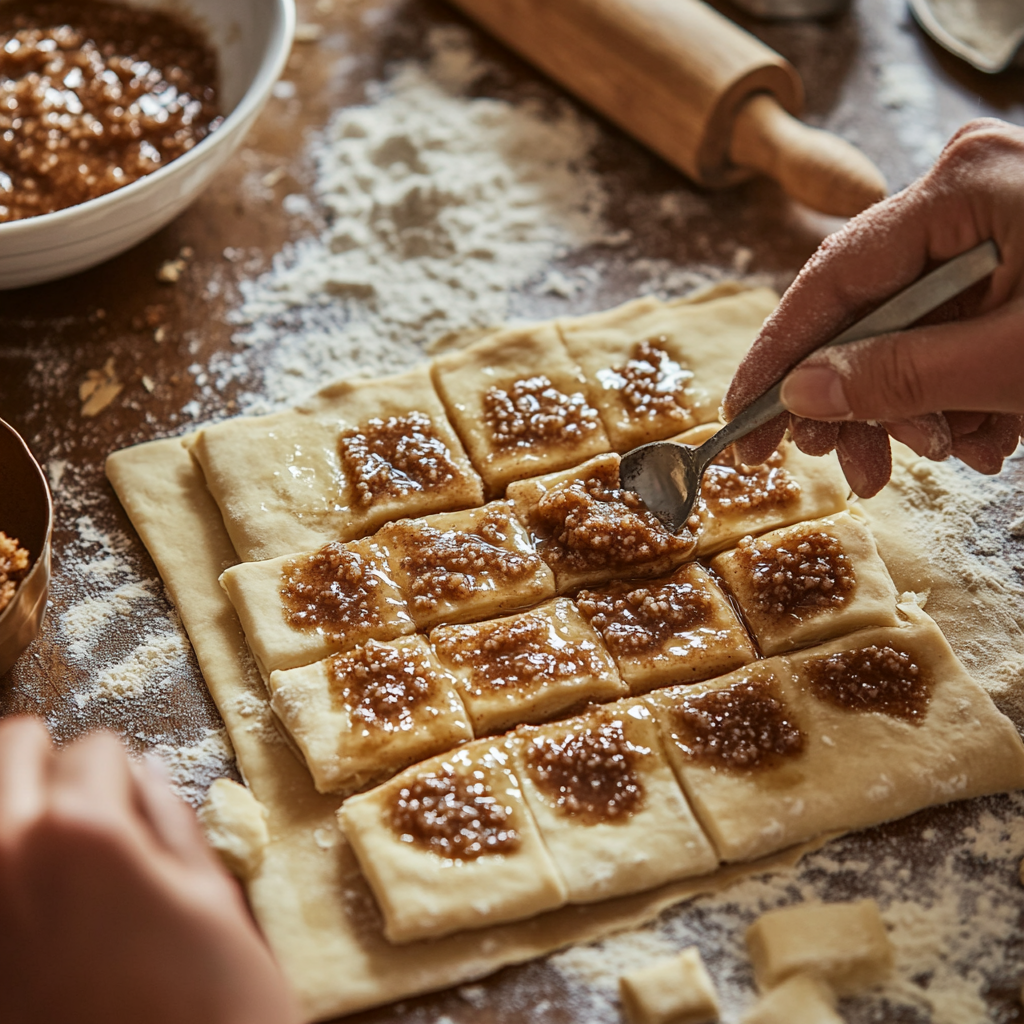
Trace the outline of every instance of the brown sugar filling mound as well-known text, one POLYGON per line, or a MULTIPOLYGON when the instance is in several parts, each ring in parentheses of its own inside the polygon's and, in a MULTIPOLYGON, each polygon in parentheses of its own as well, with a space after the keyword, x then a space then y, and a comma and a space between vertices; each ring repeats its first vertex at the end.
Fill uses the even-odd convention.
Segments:
POLYGON ((599 371, 597 376, 604 389, 618 390, 631 418, 652 420, 666 418, 679 421, 680 425, 691 421, 684 403, 686 386, 695 375, 670 357, 663 347, 666 340, 663 336, 642 341, 635 346, 630 359, 624 364, 612 369, 599 371))
POLYGON ((837 706, 859 711, 878 712, 920 725, 927 711, 931 696, 929 680, 909 654, 887 646, 873 645, 863 649, 842 652, 826 657, 808 660, 805 665, 812 692, 820 699, 837 706))
POLYGON ((827 532, 808 530, 795 534, 783 544, 766 539, 743 538, 737 545, 741 561, 747 571, 756 609, 763 614, 779 617, 800 617, 841 606, 852 596, 856 583, 854 568, 838 539, 827 532))
POLYGON ((498 689, 520 686, 531 687, 548 680, 554 681, 585 674, 599 674, 603 666, 597 655, 596 645, 588 641, 566 642, 556 636, 552 642, 550 621, 539 615, 525 614, 507 622, 498 622, 473 626, 451 626, 440 630, 431 637, 439 653, 456 665, 472 669, 472 684, 479 693, 483 688, 498 689))
POLYGON ((421 612, 432 610, 442 601, 454 602, 468 598, 479 587, 481 578, 488 577, 500 583, 513 583, 534 573, 541 563, 534 555, 509 550, 501 545, 507 543, 512 526, 507 516, 493 509, 482 516, 472 532, 452 530, 443 531, 419 523, 407 542, 412 550, 401 559, 401 568, 411 576, 407 598, 414 609, 421 612))
POLYGON ((18 0, 0 6, 0 222, 17 220, 58 210, 107 194, 157 170, 187 152, 219 125, 216 56, 198 35, 166 13, 90 0, 58 0, 51 2, 18 0))
POLYGON ((776 450, 762 465, 750 466, 737 462, 727 453, 707 469, 701 484, 701 496, 712 513, 747 513, 763 509, 784 507, 798 501, 802 487, 782 466, 783 456, 776 450))
POLYGON ((20 546, 19 541, 0 531, 0 613, 4 610, 13 599, 18 586, 28 573, 30 566, 29 552, 20 546))
POLYGON ((599 632, 613 654, 620 656, 641 656, 655 650, 669 637, 699 628, 710 621, 714 608, 712 600, 705 590, 689 582, 670 582, 656 586, 636 586, 632 584, 619 584, 600 592, 582 590, 576 599, 577 606, 595 630, 599 632))
POLYGON ((504 805, 491 793, 482 771, 472 771, 469 777, 445 765, 441 770, 419 776, 399 790, 390 808, 390 827, 404 841, 452 860, 474 860, 485 854, 514 853, 521 845, 521 837, 512 824, 512 808, 504 805))
POLYGON ((343 637, 351 628, 376 626, 381 623, 377 598, 384 581, 367 559, 338 542, 331 542, 312 554, 285 564, 281 592, 284 602, 287 621, 294 628, 308 630, 316 629, 331 637, 343 637))
MULTIPOLYGON (((695 543, 692 532, 674 535, 650 512, 634 492, 620 488, 617 467, 598 466, 588 479, 575 481, 548 491, 538 502, 533 517, 535 529, 542 539, 541 554, 552 567, 580 570, 610 566, 638 566, 670 553, 691 551, 695 543)), ((692 531, 700 523, 695 516, 687 531, 692 531)))
POLYGON ((459 474, 446 445, 435 435, 431 418, 420 412, 414 411, 406 415, 385 419, 373 418, 360 428, 344 431, 339 440, 339 452, 344 470, 354 489, 357 505, 368 506, 378 497, 400 497, 412 492, 434 490, 454 480, 459 474))
POLYGON ((370 640, 366 646, 351 653, 332 657, 328 664, 329 689, 336 707, 348 707, 353 718, 371 728, 387 732, 394 732, 414 728, 414 712, 436 696, 438 686, 422 656, 417 652, 402 650, 370 640))
POLYGON ((652 752, 647 748, 639 747, 627 741, 621 721, 610 720, 557 740, 543 735, 531 741, 526 754, 527 769, 532 780, 564 815, 581 819, 586 824, 625 820, 643 807, 646 791, 637 770, 640 760, 652 752))
POLYGON ((686 698, 671 712, 677 741, 694 759, 720 768, 751 769, 772 767, 782 759, 800 754, 804 747, 805 735, 791 719, 786 708, 777 695, 771 679, 763 676, 725 688, 686 698))
POLYGON ((562 444, 575 445, 600 427, 598 412, 590 406, 581 392, 567 395, 556 388, 547 376, 538 375, 517 381, 507 390, 493 386, 483 395, 483 414, 496 449, 505 450, 562 444))

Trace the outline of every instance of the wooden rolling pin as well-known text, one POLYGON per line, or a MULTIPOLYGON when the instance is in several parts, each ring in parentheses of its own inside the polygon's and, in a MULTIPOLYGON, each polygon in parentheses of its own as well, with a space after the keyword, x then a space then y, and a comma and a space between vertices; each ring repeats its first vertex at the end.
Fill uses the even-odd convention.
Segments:
POLYGON ((850 217, 887 194, 882 174, 864 154, 836 135, 809 127, 798 120, 804 93, 795 67, 700 0, 452 0, 458 7, 502 41, 703 186, 728 186, 761 171, 775 179, 790 196, 823 213, 850 217))

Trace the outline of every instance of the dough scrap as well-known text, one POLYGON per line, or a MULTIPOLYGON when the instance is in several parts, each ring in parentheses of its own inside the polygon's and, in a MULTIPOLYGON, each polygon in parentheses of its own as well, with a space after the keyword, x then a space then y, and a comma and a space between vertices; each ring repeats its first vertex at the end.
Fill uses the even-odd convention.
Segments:
POLYGON ((848 903, 803 904, 776 909, 763 914, 746 931, 746 941, 758 985, 762 990, 774 988, 793 975, 811 975, 824 981, 839 995, 852 995, 883 981, 892 970, 894 953, 876 901, 871 898, 848 903))
POLYGON ((213 782, 197 815, 209 845, 215 850, 229 871, 244 881, 250 879, 260 868, 269 838, 266 809, 259 803, 248 788, 224 777, 213 782))
POLYGON ((843 1018, 835 1011, 836 996, 827 984, 818 978, 806 975, 795 975, 761 997, 752 1009, 741 1018, 741 1024, 843 1024, 843 1018))
POLYGON ((719 1019, 720 1011, 717 993, 696 945, 683 950, 674 957, 661 959, 646 967, 629 972, 620 978, 620 996, 628 1024, 708 1024, 719 1019))

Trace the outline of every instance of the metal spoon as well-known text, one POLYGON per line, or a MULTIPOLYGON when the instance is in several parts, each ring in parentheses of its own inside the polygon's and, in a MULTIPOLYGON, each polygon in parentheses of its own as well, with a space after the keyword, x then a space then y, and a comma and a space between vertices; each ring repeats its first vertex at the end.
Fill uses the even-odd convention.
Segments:
MULTIPOLYGON (((698 447, 667 441, 652 442, 633 449, 623 456, 620 466, 621 487, 637 492, 647 508, 677 534, 690 516, 699 495, 701 480, 706 469, 725 448, 785 411, 780 398, 781 379, 729 423, 698 447)), ((835 347, 878 335, 904 329, 991 273, 1000 263, 998 248, 991 239, 941 265, 902 291, 819 349, 835 347)))

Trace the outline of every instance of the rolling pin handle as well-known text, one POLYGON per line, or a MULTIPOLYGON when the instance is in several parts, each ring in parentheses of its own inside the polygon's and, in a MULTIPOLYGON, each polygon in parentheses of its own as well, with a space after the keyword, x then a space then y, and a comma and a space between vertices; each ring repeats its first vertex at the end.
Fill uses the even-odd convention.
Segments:
POLYGON ((728 153, 734 164, 759 171, 776 180, 788 195, 814 209, 834 216, 851 217, 888 195, 887 185, 880 172, 868 158, 852 145, 836 135, 808 126, 785 111, 770 93, 761 92, 754 95, 744 102, 736 114, 728 153))

